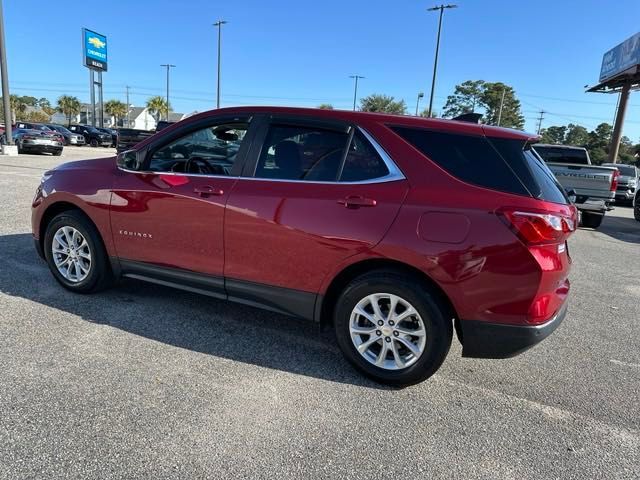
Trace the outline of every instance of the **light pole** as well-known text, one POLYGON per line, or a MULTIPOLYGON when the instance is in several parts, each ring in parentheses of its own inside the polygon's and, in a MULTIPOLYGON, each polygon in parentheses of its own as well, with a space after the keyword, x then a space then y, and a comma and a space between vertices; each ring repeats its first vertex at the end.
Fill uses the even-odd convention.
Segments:
POLYGON ((350 75, 349 78, 351 78, 355 79, 354 91, 353 106, 353 111, 357 111, 356 110, 357 92, 359 79, 364 79, 365 77, 364 76, 356 75, 350 75))
POLYGON ((432 109, 436 79, 439 50, 442 21, 444 9, 448 9, 457 8, 457 5, 451 4, 446 5, 442 4, 442 5, 433 7, 428 9, 428 11, 434 11, 438 10, 440 11, 437 37, 437 41, 435 55, 433 73, 432 83, 428 111, 428 116, 431 117, 432 115, 432 109))
POLYGON ((165 67, 166 69, 166 105, 167 103, 166 112, 166 119, 168 122, 169 118, 169 76, 170 68, 176 67, 176 65, 170 64, 162 64, 161 67, 165 67))
POLYGON ((5 131, 5 140, 7 145, 13 145, 12 132, 11 123, 12 125, 12 117, 10 103, 10 98, 8 77, 6 55, 6 46, 4 30, 4 23, 2 7, 2 0, 0 0, 0 73, 1 77, 4 115, 5 131))
POLYGON ((415 115, 418 116, 419 107, 420 99, 424 97, 424 93, 423 92, 419 92, 417 96, 416 111, 415 115))
POLYGON ((219 20, 212 25, 216 26, 218 29, 218 39, 217 62, 217 87, 216 104, 216 108, 219 109, 220 107, 220 89, 221 67, 221 26, 229 22, 223 20, 219 20))

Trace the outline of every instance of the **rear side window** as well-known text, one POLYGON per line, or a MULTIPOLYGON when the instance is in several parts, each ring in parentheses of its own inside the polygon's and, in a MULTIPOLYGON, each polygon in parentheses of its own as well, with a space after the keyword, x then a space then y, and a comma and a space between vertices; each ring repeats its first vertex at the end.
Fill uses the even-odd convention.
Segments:
POLYGON ((382 159, 371 144, 366 140, 360 132, 356 132, 349 147, 341 175, 340 176, 340 181, 345 182, 352 182, 369 180, 384 177, 389 174, 389 170, 382 159))
POLYGON ((528 191, 516 175, 485 137, 453 134, 405 127, 392 127, 393 131, 449 173, 459 179, 468 183, 495 190, 522 195, 529 195, 528 191))

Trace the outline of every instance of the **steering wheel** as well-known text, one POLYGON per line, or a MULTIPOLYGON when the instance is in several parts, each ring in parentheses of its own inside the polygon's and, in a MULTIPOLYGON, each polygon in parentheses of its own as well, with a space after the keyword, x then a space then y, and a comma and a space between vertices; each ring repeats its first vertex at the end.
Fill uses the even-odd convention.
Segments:
POLYGON ((204 158, 200 157, 190 157, 187 161, 185 165, 185 173, 214 174, 208 162, 204 158))

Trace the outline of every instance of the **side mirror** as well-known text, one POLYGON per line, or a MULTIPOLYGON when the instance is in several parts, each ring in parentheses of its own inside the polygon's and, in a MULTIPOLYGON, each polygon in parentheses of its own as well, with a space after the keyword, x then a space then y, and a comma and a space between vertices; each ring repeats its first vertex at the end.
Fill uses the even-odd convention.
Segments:
POLYGON ((570 190, 566 192, 567 194, 568 199, 573 203, 575 203, 577 194, 576 195, 576 191, 574 189, 570 189, 570 190))
POLYGON ((140 156, 136 150, 128 150, 121 153, 117 155, 117 166, 122 169, 127 170, 133 171, 137 171, 141 170, 142 166, 142 161, 140 160, 140 156))

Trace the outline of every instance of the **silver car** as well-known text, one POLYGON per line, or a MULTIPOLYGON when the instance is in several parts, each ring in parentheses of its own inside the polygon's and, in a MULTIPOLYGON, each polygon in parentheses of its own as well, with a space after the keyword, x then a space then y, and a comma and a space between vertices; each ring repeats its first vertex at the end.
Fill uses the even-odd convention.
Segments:
POLYGON ((602 166, 616 167, 620 173, 618 179, 618 183, 615 195, 616 203, 620 204, 631 205, 638 189, 638 184, 640 180, 639 169, 632 165, 620 164, 606 163, 602 166))

